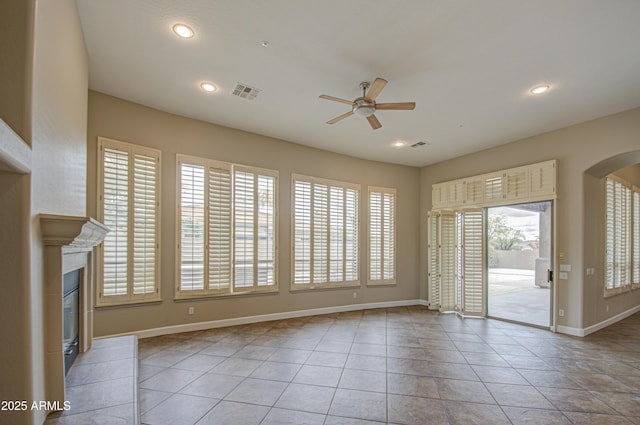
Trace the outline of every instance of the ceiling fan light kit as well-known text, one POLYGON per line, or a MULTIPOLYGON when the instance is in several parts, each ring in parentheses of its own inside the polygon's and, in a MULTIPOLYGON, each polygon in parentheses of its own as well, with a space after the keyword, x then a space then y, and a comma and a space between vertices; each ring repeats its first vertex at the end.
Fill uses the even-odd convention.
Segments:
POLYGON ((352 110, 331 120, 327 121, 327 124, 333 124, 343 119, 355 114, 366 118, 374 131, 382 126, 375 114, 376 110, 411 110, 415 109, 415 102, 387 103, 376 104, 375 100, 387 83, 387 81, 381 78, 377 78, 371 86, 368 82, 361 82, 360 87, 363 91, 363 95, 352 101, 321 94, 320 98, 350 105, 352 106, 352 110))

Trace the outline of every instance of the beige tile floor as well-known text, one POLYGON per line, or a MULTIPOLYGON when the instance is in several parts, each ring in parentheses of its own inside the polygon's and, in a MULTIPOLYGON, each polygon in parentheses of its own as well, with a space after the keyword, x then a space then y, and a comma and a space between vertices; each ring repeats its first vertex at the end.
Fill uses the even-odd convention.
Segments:
POLYGON ((358 425, 383 423, 406 424, 640 424, 640 313, 586 338, 575 338, 495 320, 461 319, 454 315, 439 315, 420 306, 362 311, 310 317, 151 338, 139 340, 139 388, 142 423, 155 425, 290 424, 358 425))

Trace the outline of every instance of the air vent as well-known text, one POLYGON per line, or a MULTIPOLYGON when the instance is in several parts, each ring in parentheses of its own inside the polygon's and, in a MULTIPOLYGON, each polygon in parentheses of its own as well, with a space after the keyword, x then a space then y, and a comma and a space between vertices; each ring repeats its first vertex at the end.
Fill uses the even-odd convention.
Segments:
POLYGON ((232 93, 233 95, 249 100, 254 100, 260 91, 261 90, 246 85, 239 82, 234 89, 232 93))
POLYGON ((428 143, 421 141, 415 143, 411 145, 410 146, 410 147, 415 148, 417 148, 425 145, 428 143))

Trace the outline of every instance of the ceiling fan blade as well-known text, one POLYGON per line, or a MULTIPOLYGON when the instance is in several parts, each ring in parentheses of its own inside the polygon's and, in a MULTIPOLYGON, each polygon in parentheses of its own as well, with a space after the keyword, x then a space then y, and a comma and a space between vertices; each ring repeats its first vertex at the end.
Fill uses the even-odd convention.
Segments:
POLYGON ((368 101, 368 102, 372 102, 380 93, 383 89, 387 83, 387 81, 381 78, 376 78, 376 79, 369 89, 364 99, 368 101))
POLYGON ((354 112, 350 111, 337 117, 331 120, 327 121, 327 124, 333 124, 354 114, 352 113, 354 112))
POLYGON ((382 126, 378 119, 377 119, 375 115, 371 115, 367 117, 367 119, 373 130, 379 129, 382 126))
POLYGON ((352 101, 347 100, 331 96, 325 95, 320 95, 319 97, 327 100, 334 101, 350 105, 354 104, 353 103, 352 101))
POLYGON ((376 110, 411 110, 415 109, 416 103, 414 102, 402 102, 398 103, 377 103, 376 106, 376 110))

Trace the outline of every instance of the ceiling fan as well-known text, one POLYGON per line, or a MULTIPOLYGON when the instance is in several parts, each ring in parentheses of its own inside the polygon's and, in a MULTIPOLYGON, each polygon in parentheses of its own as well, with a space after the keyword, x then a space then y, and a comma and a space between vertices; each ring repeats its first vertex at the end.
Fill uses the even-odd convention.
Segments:
POLYGON ((328 121, 327 124, 333 124, 354 114, 361 116, 366 117, 371 127, 375 130, 382 126, 380 122, 374 114, 376 110, 414 110, 416 105, 415 102, 387 103, 376 103, 375 100, 388 82, 381 78, 376 78, 372 85, 367 82, 361 82, 360 87, 363 91, 363 95, 352 101, 325 95, 318 96, 323 99, 329 100, 351 105, 352 110, 333 119, 328 121))

